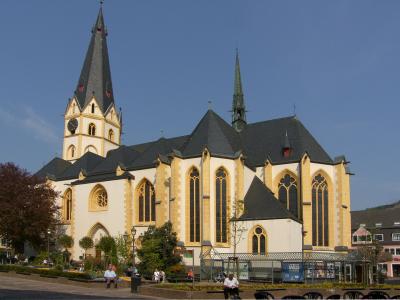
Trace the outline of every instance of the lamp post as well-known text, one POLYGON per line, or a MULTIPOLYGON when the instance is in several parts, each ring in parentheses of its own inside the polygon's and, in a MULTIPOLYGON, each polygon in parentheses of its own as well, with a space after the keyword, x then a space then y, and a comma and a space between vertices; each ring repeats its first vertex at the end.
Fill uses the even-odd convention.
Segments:
POLYGON ((136 281, 136 274, 135 255, 135 241, 136 229, 133 225, 131 230, 132 238, 132 264, 131 283, 131 293, 137 293, 138 291, 138 284, 136 281))
POLYGON ((50 266, 50 236, 51 232, 49 228, 47 231, 48 236, 47 243, 47 252, 48 256, 47 254, 48 257, 47 262, 48 262, 48 266, 50 266))

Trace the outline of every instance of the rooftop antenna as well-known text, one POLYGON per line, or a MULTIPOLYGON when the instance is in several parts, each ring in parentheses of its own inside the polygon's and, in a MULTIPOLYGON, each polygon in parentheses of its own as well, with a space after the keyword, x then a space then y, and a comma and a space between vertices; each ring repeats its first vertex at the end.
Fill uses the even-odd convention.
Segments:
POLYGON ((293 107, 293 116, 296 117, 296 105, 294 102, 293 107))

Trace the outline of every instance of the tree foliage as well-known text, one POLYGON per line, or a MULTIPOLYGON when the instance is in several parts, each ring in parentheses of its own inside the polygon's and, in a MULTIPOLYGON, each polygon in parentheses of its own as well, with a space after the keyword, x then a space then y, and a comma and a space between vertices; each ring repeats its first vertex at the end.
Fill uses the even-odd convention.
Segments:
POLYGON ((54 233, 54 227, 58 222, 58 208, 56 205, 56 199, 58 195, 45 179, 34 176, 12 163, 0 164, 0 235, 4 238, 9 241, 17 253, 22 253, 24 248, 24 242, 29 242, 33 247, 38 248, 43 244, 46 236, 47 230, 51 228, 54 233))
POLYGON ((66 250, 67 248, 71 248, 73 245, 73 238, 71 236, 64 234, 65 235, 61 235, 58 239, 58 244, 63 248, 66 250))
POLYGON ((106 236, 102 236, 98 244, 95 246, 99 249, 104 252, 105 256, 105 264, 107 265, 111 257, 116 257, 116 245, 115 241, 113 237, 106 236))
POLYGON ((181 257, 174 253, 177 243, 176 233, 172 231, 172 224, 168 222, 160 227, 150 226, 148 229, 140 239, 141 243, 141 248, 136 251, 140 260, 140 263, 138 267, 140 273, 147 275, 152 274, 155 268, 167 271, 173 266, 181 262, 181 257))
POLYGON ((81 239, 80 238, 79 245, 80 247, 86 251, 94 246, 94 243, 92 238, 88 236, 86 236, 81 239))

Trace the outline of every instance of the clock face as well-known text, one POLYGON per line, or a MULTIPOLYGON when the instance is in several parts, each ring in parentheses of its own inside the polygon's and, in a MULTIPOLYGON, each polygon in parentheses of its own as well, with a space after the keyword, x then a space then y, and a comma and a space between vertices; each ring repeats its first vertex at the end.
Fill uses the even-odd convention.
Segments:
POLYGON ((67 126, 67 127, 71 134, 74 134, 78 126, 78 120, 74 118, 70 120, 69 119, 67 126))

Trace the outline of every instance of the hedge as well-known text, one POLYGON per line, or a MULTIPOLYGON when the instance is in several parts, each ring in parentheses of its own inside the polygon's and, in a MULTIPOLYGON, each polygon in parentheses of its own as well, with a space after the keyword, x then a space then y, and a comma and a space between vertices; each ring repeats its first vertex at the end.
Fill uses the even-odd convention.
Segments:
POLYGON ((89 280, 87 279, 92 279, 91 275, 87 273, 83 273, 67 272, 54 269, 40 269, 32 267, 29 267, 17 265, 0 265, 0 272, 14 271, 16 272, 23 273, 27 274, 25 273, 37 274, 45 276, 58 277, 73 278, 84 279, 89 280))

